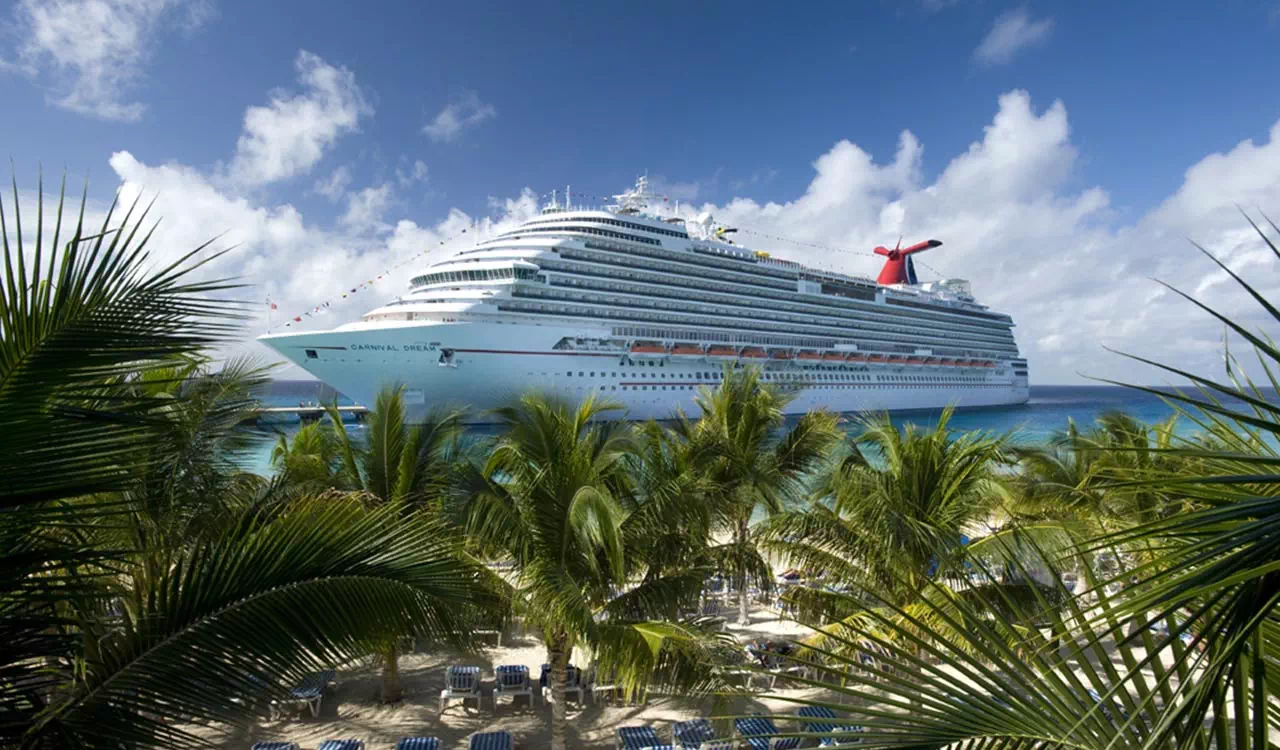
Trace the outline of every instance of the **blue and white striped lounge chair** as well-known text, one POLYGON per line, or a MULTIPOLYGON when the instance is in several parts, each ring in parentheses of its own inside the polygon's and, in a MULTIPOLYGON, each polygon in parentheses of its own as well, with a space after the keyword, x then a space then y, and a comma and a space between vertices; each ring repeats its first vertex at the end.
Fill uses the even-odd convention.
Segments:
POLYGON ((701 718, 683 722, 678 722, 673 725, 673 739, 675 746, 681 750, 733 750, 734 742, 730 739, 719 738, 712 725, 707 719, 701 718))
MULTIPOLYGON (((796 712, 798 716, 818 720, 806 723, 805 732, 831 734, 838 732, 860 731, 858 727, 838 724, 834 721, 837 717, 833 710, 824 706, 806 706, 801 708, 796 712)), ((835 737, 825 737, 820 739, 819 746, 831 746, 841 744, 850 744, 862 741, 856 740, 839 739, 835 737)))
POLYGON ((318 750, 365 750, 365 744, 362 740, 352 739, 329 739, 324 741, 319 745, 318 750))
POLYGON ((440 750, 440 740, 435 737, 407 737, 399 740, 395 746, 395 750, 440 750))
POLYGON ((660 746, 665 744, 660 739, 656 730, 649 726, 630 726, 626 727, 619 727, 616 731, 616 750, 643 750, 660 746))
POLYGON ((277 741, 268 741, 266 742, 259 742, 252 745, 250 750, 299 750, 299 746, 295 743, 291 742, 277 741))
POLYGON ((514 750, 514 743, 512 735, 505 731, 479 733, 472 736, 469 742, 469 750, 514 750))
MULTIPOLYGON (((580 668, 570 665, 566 669, 565 693, 566 701, 571 693, 576 694, 579 703, 583 702, 585 693, 583 676, 580 668)), ((551 668, 549 664, 542 664, 539 682, 542 689, 544 701, 550 702, 551 691, 550 680, 551 668)))
POLYGON ((759 715, 750 717, 735 719, 735 726, 751 750, 790 750, 799 746, 802 738, 798 737, 789 737, 783 738, 775 736, 780 733, 771 719, 759 715))
MULTIPOLYGON (((303 704, 307 705, 313 718, 318 716, 325 690, 334 680, 337 673, 333 670, 329 669, 305 675, 295 687, 290 690, 290 698, 284 702, 295 704, 303 704)), ((272 701, 272 714, 277 713, 278 702, 272 701)))
POLYGON ((476 699, 478 709, 481 704, 480 680, 479 675, 481 669, 477 666, 454 666, 447 667, 446 674, 446 687, 440 692, 439 707, 439 714, 443 713, 449 701, 457 700, 463 702, 465 708, 465 700, 476 699))
POLYGON ((511 697, 513 705, 516 696, 524 695, 529 697, 529 701, 531 708, 534 701, 534 693, 528 667, 523 665, 503 665, 495 668, 496 685, 493 695, 493 708, 496 714, 498 698, 503 697, 511 697))

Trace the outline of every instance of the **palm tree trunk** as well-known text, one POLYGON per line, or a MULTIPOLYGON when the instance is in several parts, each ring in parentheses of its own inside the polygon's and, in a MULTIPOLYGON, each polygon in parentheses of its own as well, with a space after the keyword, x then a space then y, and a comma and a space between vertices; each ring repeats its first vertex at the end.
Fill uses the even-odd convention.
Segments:
POLYGON ((393 644, 382 654, 383 662, 381 697, 384 703, 391 703, 398 702, 402 697, 402 688, 398 664, 399 649, 398 644, 393 644))
POLYGON ((747 579, 745 566, 746 556, 744 552, 748 534, 747 519, 739 520, 735 535, 739 553, 739 573, 738 577, 739 595, 739 610, 738 625, 749 625, 749 597, 747 589, 747 579))
POLYGON ((555 634, 547 639, 548 659, 551 668, 549 676, 552 700, 551 750, 566 750, 566 741, 567 721, 566 717, 565 684, 569 655, 565 637, 561 634, 555 634))

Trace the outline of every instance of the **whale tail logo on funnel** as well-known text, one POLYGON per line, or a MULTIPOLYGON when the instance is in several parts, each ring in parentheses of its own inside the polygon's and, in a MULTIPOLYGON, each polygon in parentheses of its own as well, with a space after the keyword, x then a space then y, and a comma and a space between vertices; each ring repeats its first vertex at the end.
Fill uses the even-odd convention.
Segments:
POLYGON ((880 246, 874 248, 874 253, 888 257, 877 279, 877 283, 881 285, 906 284, 914 284, 918 282, 911 256, 912 254, 937 247, 943 245, 941 241, 931 239, 905 248, 900 248, 900 242, 893 250, 880 246))

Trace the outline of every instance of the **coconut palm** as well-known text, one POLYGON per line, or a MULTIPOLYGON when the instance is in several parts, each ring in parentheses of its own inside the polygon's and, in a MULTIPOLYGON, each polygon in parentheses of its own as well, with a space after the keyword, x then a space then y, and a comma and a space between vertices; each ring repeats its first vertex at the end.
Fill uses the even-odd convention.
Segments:
POLYGON ((909 423, 899 430, 885 414, 865 419, 861 432, 851 439, 847 459, 837 462, 819 481, 819 503, 812 513, 800 509, 774 517, 762 531, 770 546, 800 565, 824 571, 837 580, 855 581, 893 595, 894 600, 907 603, 929 580, 961 571, 967 539, 980 533, 1005 494, 997 471, 1003 462, 1007 438, 976 433, 954 434, 948 427, 952 411, 946 408, 931 429, 909 423))
MULTIPOLYGON (((1166 447, 1132 446, 1113 458, 1129 470, 1112 478, 1120 491, 1140 490, 1159 501, 1137 505, 1139 521, 1081 546, 1084 553, 1113 546, 1157 549, 1161 554, 1124 573, 1136 583, 1117 592, 1100 581, 1061 611, 1049 608, 1022 614, 1056 618, 1055 627, 1071 636, 1056 644, 1045 643, 1036 629, 1021 629, 1021 644, 1007 638, 1017 621, 1001 612, 966 622, 978 624, 943 632, 916 624, 928 637, 912 636, 904 611, 875 625, 928 648, 928 659, 889 644, 882 663, 920 675, 916 681, 891 682, 849 660, 833 660, 833 670, 849 676, 849 694, 861 699, 845 710, 871 729, 862 738, 883 747, 927 746, 1089 748, 1274 748, 1280 683, 1273 667, 1280 655, 1280 503, 1279 451, 1280 413, 1272 392, 1258 386, 1228 353, 1226 376, 1219 379, 1136 358, 1193 383, 1196 390, 1171 393, 1141 387, 1176 405, 1182 418, 1206 432, 1208 439, 1172 439, 1166 447)), ((1172 288, 1252 346, 1257 363, 1254 371, 1273 388, 1280 373, 1280 352, 1269 337, 1172 288)), ((1280 309, 1211 254, 1209 258, 1264 310, 1269 324, 1280 323, 1280 309)), ((1280 258, 1280 248, 1259 228, 1260 239, 1280 258)), ((1051 570, 1060 561, 1051 556, 1040 563, 1051 570)), ((852 635, 876 637, 869 626, 852 635)))
POLYGON ((308 668, 358 657, 390 627, 411 626, 447 638, 473 605, 475 571, 459 558, 454 538, 423 517, 391 529, 386 520, 397 508, 369 513, 346 502, 292 502, 267 508, 220 501, 239 484, 220 475, 220 462, 236 448, 225 427, 239 407, 219 388, 244 378, 195 374, 189 360, 237 332, 244 308, 224 297, 234 289, 224 281, 197 281, 198 268, 217 255, 199 248, 167 262, 153 255, 145 207, 112 205, 96 230, 85 225, 83 202, 78 216, 64 222, 62 198, 49 221, 40 189, 34 227, 0 211, 5 266, 0 285, 0 533, 0 746, 11 747, 190 747, 205 742, 179 728, 193 718, 243 723, 252 685, 273 698, 308 668), (164 482, 163 468, 176 470, 212 497, 215 513, 194 508, 186 488, 164 482), (120 532, 142 519, 143 534, 120 532))
POLYGON ((615 406, 590 398, 575 407, 549 396, 527 394, 514 404, 493 412, 503 429, 482 469, 477 488, 467 504, 468 531, 475 543, 491 551, 499 550, 514 562, 514 595, 529 624, 542 632, 550 668, 549 682, 553 701, 551 748, 563 750, 566 740, 564 684, 574 648, 593 652, 599 671, 609 673, 631 693, 643 690, 657 670, 672 666, 682 654, 696 651, 700 633, 676 623, 682 610, 696 602, 707 569, 667 566, 660 577, 646 577, 646 564, 654 558, 641 550, 653 544, 649 532, 654 523, 645 506, 670 501, 669 495, 637 498, 627 459, 636 444, 629 425, 604 418, 615 406))
MULTIPOLYGON (((460 411, 431 415, 418 425, 407 425, 402 385, 383 388, 377 395, 374 408, 366 417, 366 441, 362 444, 354 441, 346 429, 335 402, 326 406, 333 436, 327 441, 310 436, 301 445, 297 436, 285 454, 304 466, 312 466, 317 477, 330 449, 336 456, 336 469, 329 477, 336 488, 356 492, 369 506, 395 505, 439 513, 453 485, 460 456, 463 425, 460 411), (315 449, 320 453, 303 453, 315 449)), ((396 702, 403 697, 398 665, 401 637, 407 633, 396 633, 378 649, 383 666, 381 692, 383 702, 396 702)))
POLYGON ((722 380, 714 390, 703 388, 695 398, 702 415, 695 423, 680 419, 674 429, 685 438, 697 455, 698 469, 707 488, 706 499, 716 517, 717 529, 728 538, 712 552, 739 592, 739 624, 748 624, 749 587, 754 584, 766 592, 772 590, 773 576, 768 562, 761 554, 752 535, 752 523, 757 513, 774 514, 802 496, 808 474, 819 465, 838 435, 835 416, 825 411, 808 412, 785 430, 784 408, 793 396, 772 384, 763 383, 756 368, 726 369, 722 380))
POLYGON ((320 422, 311 422, 301 426, 293 435, 291 439, 283 432, 278 433, 270 458, 271 464, 281 476, 287 477, 291 483, 305 483, 328 487, 336 484, 336 473, 339 449, 334 431, 327 425, 320 422))

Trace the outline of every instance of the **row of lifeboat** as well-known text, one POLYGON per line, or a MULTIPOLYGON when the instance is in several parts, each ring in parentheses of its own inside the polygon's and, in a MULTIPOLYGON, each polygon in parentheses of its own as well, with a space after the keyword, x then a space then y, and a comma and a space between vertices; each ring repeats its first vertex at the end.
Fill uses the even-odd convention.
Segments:
POLYGON ((746 361, 764 362, 769 361, 795 362, 799 364, 811 366, 830 363, 950 366, 988 368, 994 367, 995 363, 989 360, 936 357, 922 357, 918 355, 887 354, 784 349, 749 346, 710 345, 705 347, 693 344, 675 344, 669 348, 659 343, 637 342, 630 347, 631 356, 642 359, 651 358, 667 358, 679 360, 746 361))

